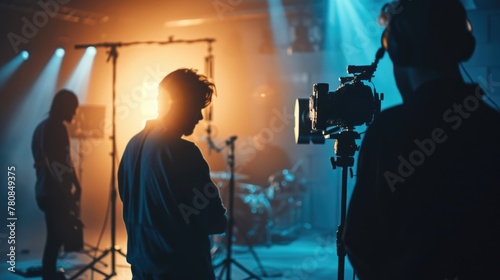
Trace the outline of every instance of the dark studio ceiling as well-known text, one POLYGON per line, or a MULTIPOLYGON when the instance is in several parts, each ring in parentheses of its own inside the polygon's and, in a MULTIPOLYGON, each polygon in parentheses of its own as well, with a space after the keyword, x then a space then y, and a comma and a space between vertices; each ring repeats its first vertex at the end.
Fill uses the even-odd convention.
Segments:
MULTIPOLYGON (((32 15, 41 9, 40 3, 54 3, 57 7, 57 12, 52 16, 58 20, 87 25, 107 24, 111 25, 140 23, 147 20, 149 24, 166 26, 167 27, 200 25, 214 23, 255 20, 268 17, 268 6, 272 1, 264 0, 131 0, 0 0, 0 20, 4 28, 17 23, 22 16, 32 15)), ((346 1, 344 0, 280 0, 283 6, 287 16, 307 16, 322 20, 325 6, 328 1, 346 1)), ((471 10, 482 9, 500 8, 500 1, 494 0, 462 0, 467 9, 471 10)), ((378 7, 384 4, 384 0, 367 0, 360 2, 365 5, 373 7, 378 7)))
MULTIPOLYGON (((59 4, 58 11, 54 17, 61 20, 86 24, 97 24, 111 22, 132 20, 137 21, 146 20, 159 23, 175 25, 175 21, 190 19, 198 19, 192 24, 204 24, 216 20, 226 19, 233 20, 243 20, 259 18, 267 15, 268 1, 264 0, 183 0, 145 0, 141 1, 131 0, 0 0, 0 8, 4 16, 8 17, 17 14, 32 14, 41 9, 39 2, 51 2, 59 4)), ((287 13, 308 12, 323 4, 325 0, 306 1, 294 0, 286 0, 282 2, 287 13)))
MULTIPOLYGON (((50 33, 43 36, 46 37, 62 33, 60 41, 65 41, 64 36, 74 38, 78 35, 95 33, 97 37, 91 40, 114 40, 118 37, 112 37, 113 33, 120 33, 120 39, 128 32, 135 35, 147 30, 165 30, 169 28, 188 27, 219 27, 230 26, 235 23, 248 23, 254 21, 269 21, 268 0, 143 0, 139 1, 135 0, 0 0, 0 36, 6 38, 9 33, 20 34, 25 24, 23 18, 33 24, 37 13, 45 13, 49 15, 48 24, 51 28, 39 28, 43 32, 50 33), (102 37, 104 33, 108 37, 102 37), (45 3, 45 7, 40 3, 45 3)), ((322 20, 322 8, 327 0, 302 1, 298 0, 283 0, 282 5, 287 16, 294 17, 307 17, 322 20)), ((141 40, 149 38, 145 31, 141 40)), ((44 17, 39 17, 38 21, 43 21, 44 17)), ((2 40, 3 45, 7 45, 6 40, 2 40)))
MULTIPOLYGON (((38 36, 34 39, 60 36, 55 41, 62 42, 77 38, 94 41, 121 40, 127 32, 134 38, 141 40, 151 39, 146 30, 160 30, 169 36, 168 28, 189 27, 197 27, 201 26, 214 29, 223 26, 230 26, 236 23, 252 23, 256 21, 269 21, 269 3, 278 3, 278 0, 133 0, 0 0, 0 23, 1 49, 11 49, 9 40, 5 40, 9 33, 20 34, 24 25, 23 18, 33 21, 36 13, 44 9, 40 3, 46 3, 50 16, 56 20, 49 19, 50 28, 43 28, 44 36, 38 36), (81 38, 81 34, 93 34, 96 36, 81 38), (119 33, 120 36, 112 36, 119 33)), ((313 21, 320 26, 325 20, 325 8, 329 1, 351 1, 349 0, 280 0, 284 12, 288 18, 302 20, 306 18, 313 21)), ((500 0, 461 0, 468 10, 488 10, 500 7, 500 0)), ((371 11, 376 11, 387 1, 383 0, 358 0, 371 11)), ((2 51, 7 57, 13 54, 2 51)), ((31 45, 37 44, 33 39, 31 45)))
MULTIPOLYGON (((188 19, 198 19, 198 21, 193 21, 192 24, 201 24, 225 17, 240 20, 245 20, 267 15, 268 0, 143 0, 139 1, 135 0, 0 0, 0 8, 4 17, 18 13, 31 14, 40 9, 39 2, 57 3, 60 9, 55 17, 62 20, 87 24, 95 24, 129 19, 138 20, 151 20, 173 24, 177 21, 188 19)), ((341 1, 339 0, 282 0, 281 2, 288 14, 299 13, 312 13, 321 11, 321 7, 328 1, 341 1)), ((490 9, 500 7, 499 1, 493 0, 461 0, 468 9, 490 9)), ((362 1, 367 5, 382 5, 385 1, 379 0, 362 1)), ((317 14, 313 16, 321 16, 317 14)))

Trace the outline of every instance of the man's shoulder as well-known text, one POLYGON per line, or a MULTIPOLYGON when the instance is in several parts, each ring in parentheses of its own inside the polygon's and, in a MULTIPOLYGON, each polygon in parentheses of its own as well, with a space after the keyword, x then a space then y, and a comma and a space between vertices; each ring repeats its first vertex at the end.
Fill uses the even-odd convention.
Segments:
POLYGON ((405 112, 405 107, 403 104, 399 104, 385 109, 378 114, 375 118, 375 120, 382 118, 392 117, 392 116, 401 114, 405 112))
POLYGON ((403 104, 399 104, 385 109, 375 116, 373 121, 370 127, 375 127, 373 128, 381 127, 385 125, 393 124, 402 120, 407 112, 404 105, 403 104))
POLYGON ((51 137, 63 135, 67 135, 67 131, 66 127, 62 122, 58 122, 53 120, 49 118, 46 118, 39 122, 36 126, 33 132, 33 138, 39 138, 45 135, 51 136, 51 137))
POLYGON ((181 138, 174 141, 170 142, 169 143, 170 147, 174 153, 178 154, 182 154, 190 158, 201 156, 201 152, 194 142, 191 141, 183 138, 181 138))
POLYGON ((168 132, 164 128, 160 127, 147 127, 142 130, 131 137, 126 146, 125 152, 138 149, 145 146, 149 150, 154 149, 152 150, 166 149, 171 150, 174 152, 199 151, 198 147, 192 142, 188 140, 181 138, 173 138, 169 137, 168 132))
POLYGON ((40 121, 36 126, 34 130, 34 136, 35 136, 40 133, 43 128, 45 125, 47 121, 47 119, 43 119, 45 120, 40 121))

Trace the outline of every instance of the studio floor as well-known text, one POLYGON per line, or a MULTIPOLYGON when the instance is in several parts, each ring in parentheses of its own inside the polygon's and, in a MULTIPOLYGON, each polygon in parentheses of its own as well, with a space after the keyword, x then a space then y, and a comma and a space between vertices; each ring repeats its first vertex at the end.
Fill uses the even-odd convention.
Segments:
MULTIPOLYGON (((338 260, 336 248, 335 232, 331 230, 322 230, 305 228, 292 238, 278 240, 274 237, 271 244, 261 244, 249 245, 242 242, 232 244, 232 261, 227 266, 227 246, 216 240, 213 251, 213 260, 215 267, 215 273, 218 279, 227 279, 228 267, 230 271, 230 279, 260 279, 321 280, 325 279, 334 280, 338 279, 338 260)), ((65 271, 66 278, 78 280, 93 279, 98 280, 107 277, 91 269, 85 269, 93 260, 94 253, 98 256, 103 255, 101 250, 94 251, 90 245, 84 253, 74 253, 63 255, 58 259, 58 266, 65 271), (80 276, 74 276, 80 272, 80 276)), ((30 268, 40 267, 41 248, 18 256, 15 267, 17 271, 26 272, 30 268)), ((122 280, 131 279, 130 267, 121 254, 116 253, 116 275, 110 278, 122 280)), ((9 272, 6 262, 1 263, 0 279, 7 280, 41 279, 41 277, 31 277, 23 276, 9 272)), ((111 269, 110 263, 112 254, 108 254, 99 262, 92 266, 108 275, 111 269)), ((344 279, 353 279, 352 269, 347 258, 345 258, 344 279)))

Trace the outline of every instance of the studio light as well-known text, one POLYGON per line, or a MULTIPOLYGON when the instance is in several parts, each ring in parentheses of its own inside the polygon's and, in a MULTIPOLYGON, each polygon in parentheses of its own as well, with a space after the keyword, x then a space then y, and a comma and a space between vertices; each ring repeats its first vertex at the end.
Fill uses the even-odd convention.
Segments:
POLYGON ((65 54, 65 50, 62 48, 57 48, 55 52, 55 53, 57 57, 62 58, 65 54))
POLYGON ((28 60, 29 56, 30 56, 28 51, 24 50, 21 52, 21 56, 23 60, 28 60))
POLYGON ((92 46, 88 47, 87 46, 86 53, 87 54, 92 56, 96 56, 95 55, 97 52, 96 48, 92 46))

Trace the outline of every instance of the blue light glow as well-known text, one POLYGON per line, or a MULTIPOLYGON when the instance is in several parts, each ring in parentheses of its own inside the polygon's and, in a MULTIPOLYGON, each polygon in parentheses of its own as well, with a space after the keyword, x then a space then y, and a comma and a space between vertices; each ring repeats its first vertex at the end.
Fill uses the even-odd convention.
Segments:
POLYGON ((282 1, 278 1, 268 0, 269 14, 273 36, 275 46, 280 47, 288 47, 289 42, 290 38, 289 33, 289 28, 285 10, 281 2, 282 1))
POLYGON ((69 78, 66 82, 64 87, 73 91, 76 93, 81 103, 84 103, 86 99, 88 90, 88 86, 90 81, 90 77, 96 51, 96 47, 88 47, 77 65, 69 78))
POLYGON ((17 71, 24 61, 26 61, 29 56, 29 52, 25 51, 20 52, 20 53, 5 64, 0 66, 0 88, 2 88, 8 81, 16 71, 17 71))
POLYGON ((97 52, 96 48, 92 46, 89 47, 88 46, 85 53, 89 55, 94 56, 97 52))
POLYGON ((32 134, 39 121, 46 117, 49 110, 52 99, 56 91, 56 87, 62 61, 63 60, 54 53, 54 54, 43 69, 28 91, 23 101, 19 106, 9 123, 6 129, 5 146, 10 148, 9 154, 11 162, 21 158, 31 158, 28 148, 30 144, 32 134))
MULTIPOLYGON (((383 29, 377 23, 377 19, 383 4, 377 3, 368 4, 360 0, 351 0, 349 1, 327 1, 326 12, 325 40, 324 43, 323 73, 329 73, 335 77, 339 76, 352 76, 346 73, 346 69, 347 65, 369 65, 374 61, 376 52, 381 46, 380 40, 383 29)), ((381 103, 382 109, 393 106, 401 102, 401 99, 397 91, 392 70, 392 64, 387 54, 380 61, 373 82, 377 89, 381 92, 385 92, 385 100, 381 103)))
POLYGON ((55 53, 57 57, 62 58, 65 54, 65 50, 62 48, 57 48, 55 52, 55 53))
POLYGON ((30 56, 28 51, 24 50, 20 53, 20 57, 21 56, 23 60, 27 60, 29 57, 30 56))

